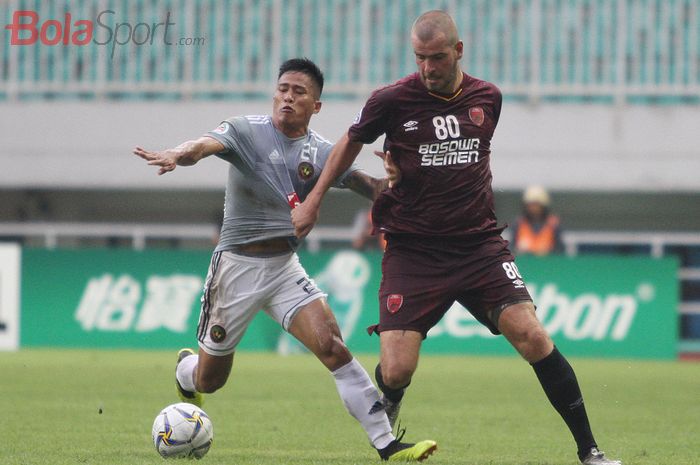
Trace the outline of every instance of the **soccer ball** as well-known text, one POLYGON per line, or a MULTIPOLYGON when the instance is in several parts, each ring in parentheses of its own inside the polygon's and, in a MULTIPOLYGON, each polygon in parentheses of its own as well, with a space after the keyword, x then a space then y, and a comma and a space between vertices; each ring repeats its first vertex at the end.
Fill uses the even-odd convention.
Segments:
POLYGON ((213 425, 207 414, 197 406, 187 403, 177 403, 166 407, 156 416, 152 430, 152 435, 155 447, 159 454, 165 458, 180 458, 184 457, 200 459, 209 451, 213 438, 213 425))

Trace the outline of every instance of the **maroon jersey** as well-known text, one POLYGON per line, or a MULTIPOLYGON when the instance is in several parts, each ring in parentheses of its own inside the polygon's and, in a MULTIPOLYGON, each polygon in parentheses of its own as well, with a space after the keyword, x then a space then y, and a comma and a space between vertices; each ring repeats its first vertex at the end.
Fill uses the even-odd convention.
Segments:
POLYGON ((495 85, 464 74, 460 88, 453 95, 447 96, 430 92, 415 73, 373 93, 349 131, 350 140, 369 144, 385 133, 384 151, 389 151, 401 171, 402 179, 397 187, 384 191, 374 203, 372 214, 375 230, 396 234, 461 237, 501 232, 495 217, 490 166, 490 145, 500 114, 502 99, 500 91, 495 85))

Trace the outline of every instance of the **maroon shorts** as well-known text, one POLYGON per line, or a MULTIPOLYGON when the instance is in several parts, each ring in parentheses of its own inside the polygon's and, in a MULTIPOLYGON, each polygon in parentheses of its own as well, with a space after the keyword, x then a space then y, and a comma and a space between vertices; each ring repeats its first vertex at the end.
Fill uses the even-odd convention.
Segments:
POLYGON ((499 334, 497 326, 498 318, 503 309, 514 303, 532 301, 505 240, 497 235, 483 238, 477 242, 464 240, 395 236, 389 236, 382 264, 383 275, 379 291, 380 307, 380 323, 368 328, 368 333, 390 330, 412 330, 420 332, 425 337, 427 333, 456 301, 468 309, 477 320, 489 328, 493 334, 499 334))

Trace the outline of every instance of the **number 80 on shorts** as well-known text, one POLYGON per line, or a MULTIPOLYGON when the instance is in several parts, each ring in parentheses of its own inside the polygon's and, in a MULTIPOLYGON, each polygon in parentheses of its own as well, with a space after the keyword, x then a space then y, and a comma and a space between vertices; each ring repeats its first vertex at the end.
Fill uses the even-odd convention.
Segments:
POLYGON ((502 266, 508 279, 512 280, 515 287, 518 288, 524 288, 525 286, 523 279, 516 264, 513 262, 503 262, 502 266))

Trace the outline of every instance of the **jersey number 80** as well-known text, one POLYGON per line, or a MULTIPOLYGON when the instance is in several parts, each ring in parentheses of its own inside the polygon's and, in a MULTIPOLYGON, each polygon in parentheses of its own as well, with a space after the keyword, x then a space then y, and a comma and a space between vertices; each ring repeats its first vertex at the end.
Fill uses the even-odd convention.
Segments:
POLYGON ((449 115, 445 117, 437 116, 432 119, 435 128, 435 132, 437 139, 444 140, 448 138, 448 136, 454 138, 460 137, 460 132, 459 123, 457 119, 454 115, 449 115))

